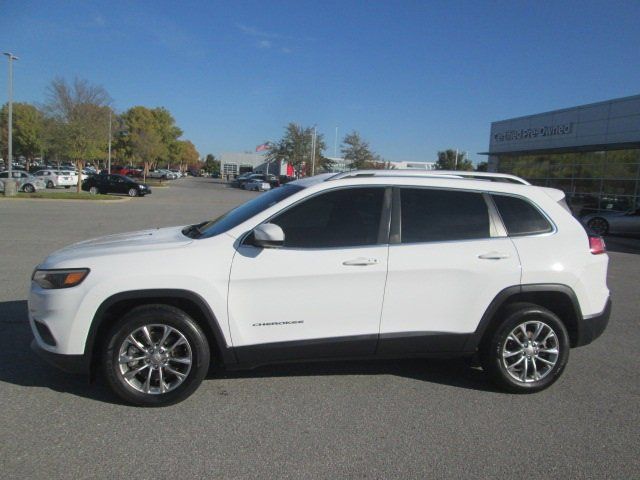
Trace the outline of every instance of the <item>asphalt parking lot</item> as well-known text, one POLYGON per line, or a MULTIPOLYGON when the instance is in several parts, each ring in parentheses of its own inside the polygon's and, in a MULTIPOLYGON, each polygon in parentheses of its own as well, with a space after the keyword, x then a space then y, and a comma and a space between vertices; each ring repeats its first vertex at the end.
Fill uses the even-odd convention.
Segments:
POLYGON ((152 196, 115 202, 14 200, 0 199, 0 405, 0 478, 480 478, 492 476, 499 478, 640 478, 640 349, 638 284, 640 280, 640 251, 635 240, 611 239, 609 284, 614 302, 612 321, 603 336, 591 345, 573 350, 564 377, 550 389, 534 395, 510 395, 494 390, 480 371, 467 368, 462 362, 420 360, 287 365, 264 367, 253 371, 210 376, 193 396, 179 405, 161 409, 139 409, 120 404, 101 382, 90 386, 83 377, 69 376, 45 364, 28 348, 32 337, 27 323, 26 298, 31 270, 46 254, 69 243, 101 235, 143 228, 195 223, 215 216, 258 194, 231 189, 211 179, 177 179, 168 188, 155 188, 152 196))

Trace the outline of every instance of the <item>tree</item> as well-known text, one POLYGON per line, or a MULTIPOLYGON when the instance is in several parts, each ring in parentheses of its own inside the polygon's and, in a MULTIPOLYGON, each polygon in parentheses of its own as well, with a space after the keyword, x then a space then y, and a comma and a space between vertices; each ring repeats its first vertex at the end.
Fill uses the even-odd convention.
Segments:
MULTIPOLYGON (((279 161, 283 160, 289 163, 298 174, 311 175, 313 170, 312 161, 313 163, 312 149, 313 127, 307 127, 304 128, 294 123, 289 123, 285 129, 283 137, 276 143, 271 143, 266 157, 267 161, 279 161)), ((332 162, 321 154, 326 148, 323 134, 316 134, 315 157, 315 171, 318 172, 330 169, 332 162)))
MULTIPOLYGON (((84 169, 84 164, 87 159, 95 159, 104 155, 108 140, 108 121, 111 99, 103 87, 91 84, 85 80, 76 78, 72 84, 67 83, 64 79, 57 78, 52 81, 47 91, 48 97, 45 111, 52 121, 51 127, 55 133, 52 137, 55 142, 54 148, 66 157, 74 162, 79 173, 84 169)), ((81 191, 81 174, 78 178, 77 191, 81 191)))
POLYGON ((168 156, 168 147, 163 140, 162 133, 153 110, 142 106, 135 106, 123 113, 121 117, 123 124, 123 130, 116 142, 118 151, 122 153, 129 160, 137 163, 142 162, 144 166, 143 178, 146 179, 150 169, 154 167, 156 163, 160 158, 168 156))
POLYGON ((454 170, 469 171, 473 170, 473 165, 471 161, 466 158, 466 152, 458 152, 452 149, 448 149, 444 151, 438 151, 438 159, 436 163, 435 168, 439 170, 454 170))
POLYGON ((369 143, 361 138, 358 132, 354 131, 346 135, 343 140, 341 150, 343 157, 349 164, 350 168, 355 169, 373 168, 376 169, 384 168, 384 161, 378 155, 371 151, 369 143))
POLYGON ((475 171, 482 172, 487 172, 488 170, 488 162, 484 161, 477 164, 476 163, 475 171))
MULTIPOLYGON (((13 103, 13 151, 15 156, 24 156, 27 161, 27 169, 36 156, 42 152, 44 145, 44 131, 45 123, 44 116, 40 110, 33 105, 26 103, 13 103)), ((7 156, 8 134, 8 106, 5 104, 0 111, 0 128, 2 132, 2 155, 7 156)))
POLYGON ((179 167, 181 171, 184 171, 190 167, 198 164, 200 159, 200 155, 195 146, 191 141, 187 140, 179 140, 178 143, 179 146, 178 151, 178 157, 179 167))
POLYGON ((220 161, 216 159, 213 154, 207 154, 204 165, 204 170, 211 174, 220 174, 220 161))

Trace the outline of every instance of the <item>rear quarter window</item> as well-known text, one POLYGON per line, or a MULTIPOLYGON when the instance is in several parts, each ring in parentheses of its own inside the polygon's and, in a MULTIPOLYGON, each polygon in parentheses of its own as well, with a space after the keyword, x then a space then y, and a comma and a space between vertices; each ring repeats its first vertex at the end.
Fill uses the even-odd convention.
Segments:
POLYGON ((553 227, 547 219, 536 207, 526 200, 516 197, 504 195, 492 195, 494 201, 509 235, 514 236, 533 235, 547 233, 553 231, 553 227))

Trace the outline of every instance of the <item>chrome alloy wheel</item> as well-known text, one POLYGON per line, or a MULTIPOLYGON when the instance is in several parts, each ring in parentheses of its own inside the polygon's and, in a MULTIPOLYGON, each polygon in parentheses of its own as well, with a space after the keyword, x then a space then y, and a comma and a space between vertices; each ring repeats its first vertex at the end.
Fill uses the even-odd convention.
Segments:
POLYGON ((518 382, 529 383, 541 380, 551 372, 559 359, 559 342, 556 334, 550 326, 540 321, 527 321, 515 327, 508 335, 503 345, 502 352, 502 363, 507 373, 518 382))
POLYGON ((191 347, 183 334, 175 328, 161 324, 151 324, 140 327, 126 337, 119 349, 118 358, 118 372, 126 383, 136 390, 148 394, 163 394, 173 390, 182 384, 190 372, 193 358, 191 347))

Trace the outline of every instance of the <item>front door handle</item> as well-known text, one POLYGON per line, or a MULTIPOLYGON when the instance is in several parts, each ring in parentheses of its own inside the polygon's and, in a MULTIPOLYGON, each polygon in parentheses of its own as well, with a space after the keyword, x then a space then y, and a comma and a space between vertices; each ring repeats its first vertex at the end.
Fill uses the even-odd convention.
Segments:
POLYGON ((507 253, 498 252, 492 251, 494 252, 489 252, 484 254, 478 255, 479 260, 480 259, 496 260, 507 259, 511 256, 507 253))
POLYGON ((346 266, 363 266, 374 265, 378 263, 378 260, 374 258, 370 258, 360 257, 358 258, 357 258, 345 261, 342 264, 346 266))

